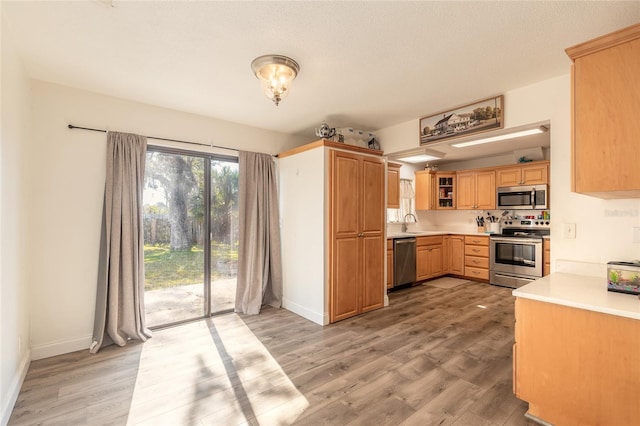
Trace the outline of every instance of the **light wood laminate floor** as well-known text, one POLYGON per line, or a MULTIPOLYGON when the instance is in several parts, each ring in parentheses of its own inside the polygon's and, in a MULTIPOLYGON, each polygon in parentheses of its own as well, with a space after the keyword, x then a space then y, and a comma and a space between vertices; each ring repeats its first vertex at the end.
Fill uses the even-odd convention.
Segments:
POLYGON ((512 395, 512 351, 514 327, 514 302, 510 289, 469 282, 450 289, 423 285, 391 293, 388 307, 328 326, 321 327, 283 309, 266 308, 259 316, 226 315, 155 332, 153 338, 144 344, 134 343, 124 348, 106 347, 95 356, 83 351, 32 362, 9 423, 13 425, 59 424, 64 425, 290 425, 531 425, 524 417, 528 405, 512 395))

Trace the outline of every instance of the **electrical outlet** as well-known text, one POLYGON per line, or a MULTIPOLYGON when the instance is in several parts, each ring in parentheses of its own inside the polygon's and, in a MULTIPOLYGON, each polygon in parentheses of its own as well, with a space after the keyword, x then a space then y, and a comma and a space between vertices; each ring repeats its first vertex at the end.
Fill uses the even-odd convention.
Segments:
POLYGON ((640 227, 633 227, 633 243, 640 243, 640 227))
POLYGON ((574 223, 565 223, 564 226, 564 238, 567 239, 575 239, 576 237, 576 224, 574 223))

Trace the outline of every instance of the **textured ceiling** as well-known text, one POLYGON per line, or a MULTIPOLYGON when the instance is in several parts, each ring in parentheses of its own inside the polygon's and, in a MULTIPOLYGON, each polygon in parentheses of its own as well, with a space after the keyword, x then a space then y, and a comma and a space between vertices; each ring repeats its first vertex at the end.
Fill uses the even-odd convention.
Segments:
POLYGON ((498 94, 568 72, 570 63, 564 48, 640 21, 640 2, 482 2, 167 2, 89 1, 11 2, 2 0, 2 19, 31 77, 91 91, 277 131, 314 137, 313 129, 326 119, 332 127, 349 127, 373 131, 498 94), (253 58, 270 52, 290 56, 302 66, 289 97, 277 108, 263 94, 249 66, 253 58))

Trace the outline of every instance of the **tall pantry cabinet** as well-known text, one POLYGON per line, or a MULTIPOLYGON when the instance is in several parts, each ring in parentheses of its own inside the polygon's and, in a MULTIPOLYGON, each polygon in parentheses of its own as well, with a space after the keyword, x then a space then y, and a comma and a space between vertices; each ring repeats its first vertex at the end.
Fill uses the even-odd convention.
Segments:
POLYGON ((327 324, 384 306, 386 288, 384 271, 386 243, 385 236, 385 164, 379 151, 322 140, 279 154, 281 224, 283 269, 283 307, 319 324, 327 324))

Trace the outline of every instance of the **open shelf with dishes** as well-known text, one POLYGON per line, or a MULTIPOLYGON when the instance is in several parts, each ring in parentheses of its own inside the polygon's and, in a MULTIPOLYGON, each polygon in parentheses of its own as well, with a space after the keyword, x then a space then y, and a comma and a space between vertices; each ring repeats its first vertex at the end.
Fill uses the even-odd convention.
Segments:
POLYGON ((437 192, 436 193, 438 198, 437 209, 455 209, 455 193, 454 189, 455 181, 455 173, 448 173, 438 172, 436 175, 437 192))

